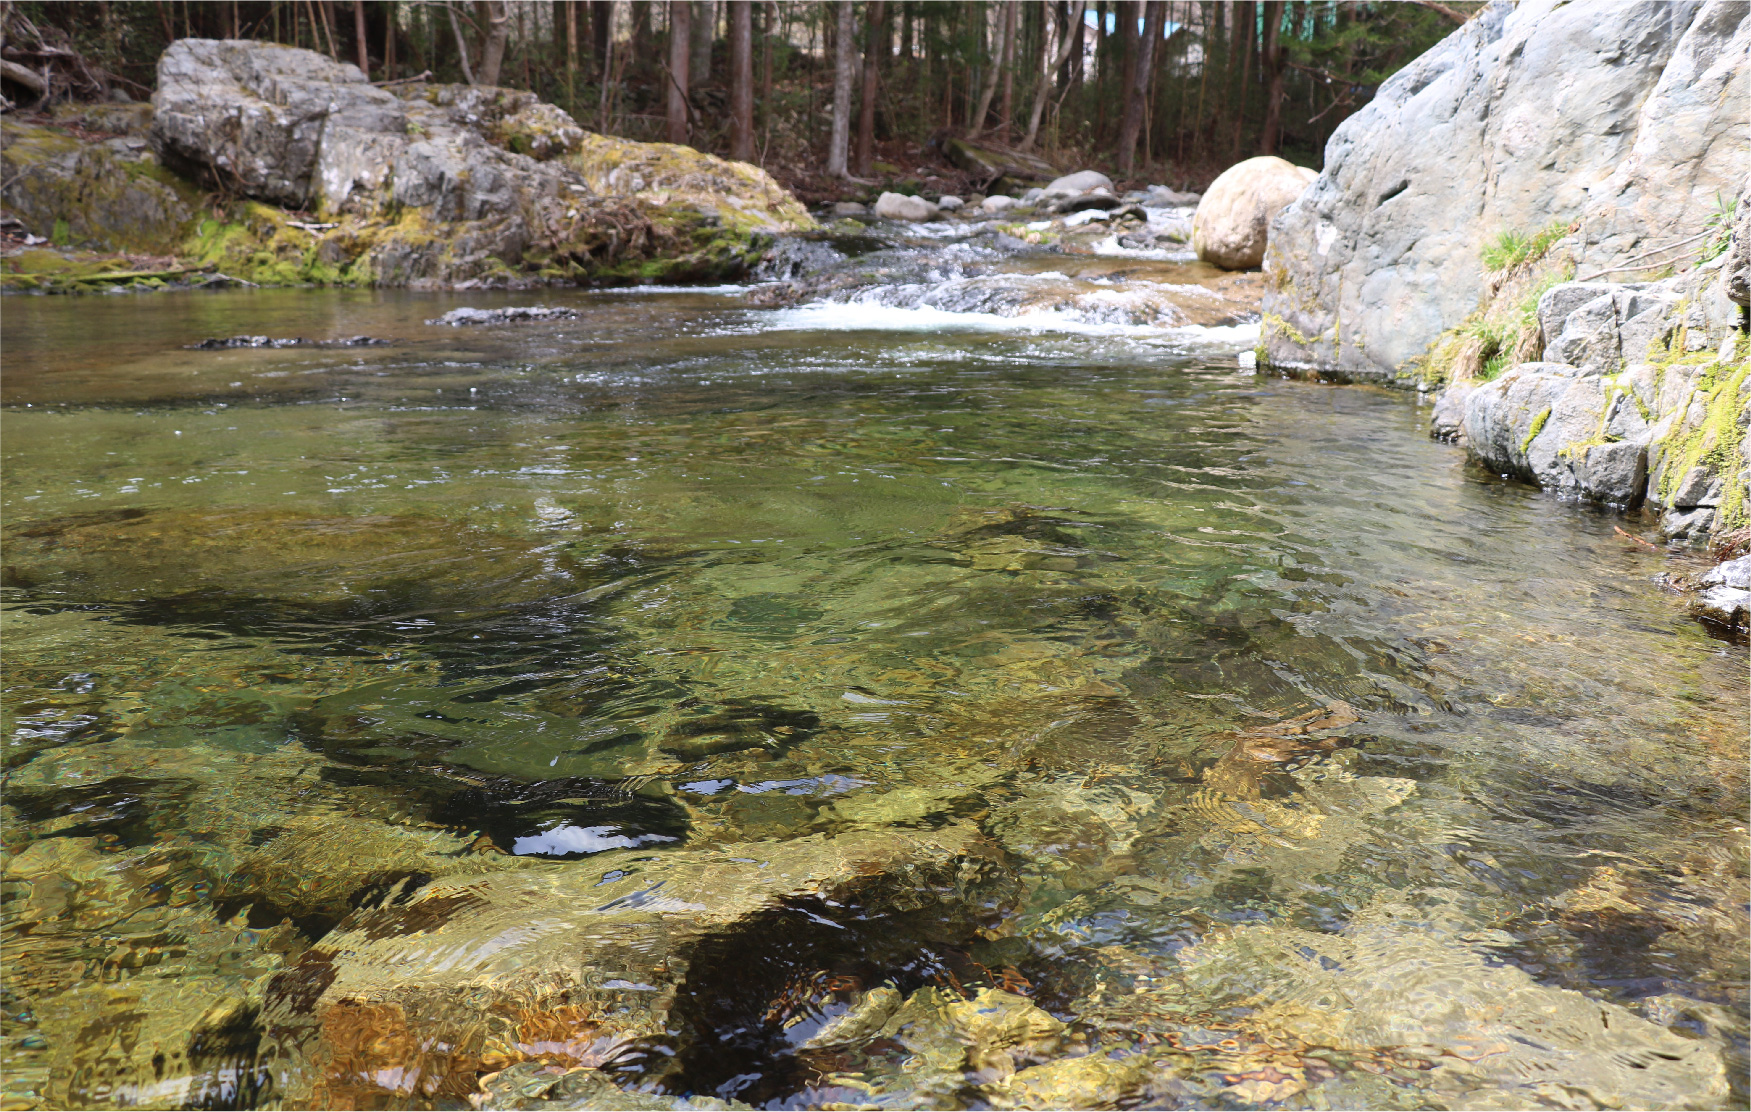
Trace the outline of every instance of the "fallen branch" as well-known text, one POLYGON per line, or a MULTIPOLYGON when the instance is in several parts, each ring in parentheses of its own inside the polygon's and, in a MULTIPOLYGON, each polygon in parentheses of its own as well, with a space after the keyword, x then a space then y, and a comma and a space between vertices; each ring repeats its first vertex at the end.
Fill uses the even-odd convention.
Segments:
POLYGON ((1434 0, 1412 0, 1413 3, 1437 12, 1451 20, 1456 24, 1461 25, 1467 22, 1469 17, 1458 11, 1434 0))
POLYGON ((432 73, 429 69, 419 74, 399 79, 378 81, 370 83, 376 87, 389 87, 425 81, 432 77, 432 73))
POLYGON ((127 280, 176 277, 187 274, 205 272, 214 268, 210 265, 194 267, 182 267, 163 270, 145 270, 125 271, 71 278, 66 280, 74 282, 122 281, 127 280))
POLYGON ((1634 535, 1626 531, 1618 526, 1614 525, 1613 529, 1620 536, 1648 548, 1657 550, 1658 546, 1640 537, 1634 535))
POLYGON ((24 86, 41 95, 46 95, 48 88, 48 82, 40 75, 21 64, 10 60, 0 59, 0 76, 24 86))
POLYGON ((1682 247, 1713 234, 1713 229, 1706 229, 1701 232, 1661 247, 1653 248, 1625 260, 1623 265, 1605 268, 1586 278, 1577 278, 1573 281, 1590 281, 1610 273, 1651 269, 1675 263, 1676 259, 1663 260, 1639 266, 1626 265, 1648 257, 1682 247))

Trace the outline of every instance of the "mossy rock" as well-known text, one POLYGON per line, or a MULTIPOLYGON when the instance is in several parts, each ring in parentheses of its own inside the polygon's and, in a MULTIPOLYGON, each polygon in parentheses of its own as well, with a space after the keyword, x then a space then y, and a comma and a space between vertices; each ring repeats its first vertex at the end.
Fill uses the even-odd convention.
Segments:
POLYGON ((34 234, 64 242, 60 245, 160 255, 173 253, 196 219, 202 203, 202 193, 164 168, 139 138, 87 143, 57 128, 25 124, 8 119, 0 122, 0 202, 34 234))

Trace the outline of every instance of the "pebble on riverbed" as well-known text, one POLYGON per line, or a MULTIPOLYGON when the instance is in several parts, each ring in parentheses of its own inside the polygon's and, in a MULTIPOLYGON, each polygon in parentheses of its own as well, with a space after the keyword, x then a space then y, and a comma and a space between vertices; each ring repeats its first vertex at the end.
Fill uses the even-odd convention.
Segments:
POLYGON ((208 338, 196 344, 184 346, 190 350, 216 350, 236 348, 339 347, 388 346, 392 341, 362 335, 340 339, 317 341, 297 337, 291 338, 241 335, 225 338, 208 338))
POLYGON ((492 310, 464 307, 452 310, 437 318, 426 320, 427 325, 448 325, 453 326, 502 323, 512 321, 566 319, 575 319, 577 314, 574 309, 540 306, 519 306, 492 310))

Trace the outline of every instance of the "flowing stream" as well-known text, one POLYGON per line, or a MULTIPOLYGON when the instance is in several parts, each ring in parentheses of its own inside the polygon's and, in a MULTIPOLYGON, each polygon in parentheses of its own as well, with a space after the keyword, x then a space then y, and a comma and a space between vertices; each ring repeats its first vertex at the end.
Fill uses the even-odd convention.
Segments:
POLYGON ((485 1067, 410 1044, 401 1065, 349 1072, 284 1017, 313 954, 360 909, 445 875, 526 867, 594 875, 614 861, 867 832, 976 838, 1006 875, 998 896, 941 911, 820 906, 701 950, 669 1028, 599 1060, 533 1039, 523 1057, 596 1065, 627 1091, 788 1107, 1051 1106, 1032 1078, 1059 1078, 1083 1099, 1153 1107, 1745 1107, 1747 652, 1694 624, 1656 578, 1689 565, 1618 536, 1615 518, 1482 473, 1426 434, 1426 409, 1410 394, 1251 375, 1236 360, 1253 339, 1244 290, 1165 249, 1058 254, 943 227, 819 248, 784 308, 751 308, 741 289, 447 294, 300 290, 7 300, 3 426, 5 550, 4 1107, 465 1107, 485 1067), (923 1020, 823 1050, 817 1033, 880 998, 891 1014, 948 1015, 965 1001, 1005 1001, 1051 1030, 980 1056, 923 1020), (576 318, 459 328, 425 323, 459 304, 566 306, 576 318), (390 339, 386 346, 187 349, 205 337, 390 339), (328 1087, 311 1089, 291 1063, 323 1053, 328 1087))

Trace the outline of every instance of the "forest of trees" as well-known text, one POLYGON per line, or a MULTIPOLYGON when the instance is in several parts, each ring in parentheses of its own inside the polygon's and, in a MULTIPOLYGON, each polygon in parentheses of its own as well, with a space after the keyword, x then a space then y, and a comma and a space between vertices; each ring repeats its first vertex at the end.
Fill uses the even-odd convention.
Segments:
POLYGON ((1097 166, 1122 177, 1197 186, 1242 157, 1271 152, 1318 168, 1326 139, 1345 117, 1367 102, 1380 82, 1468 18, 1478 2, 1336 2, 1332 0, 342 0, 79 0, 9 3, 0 66, 7 100, 24 109, 58 96, 146 96, 158 52, 177 36, 243 37, 303 46, 360 65, 374 81, 430 79, 524 87, 570 111, 584 127, 640 139, 666 139, 765 165, 791 184, 909 174, 947 134, 1037 152, 1062 167, 1097 166))

